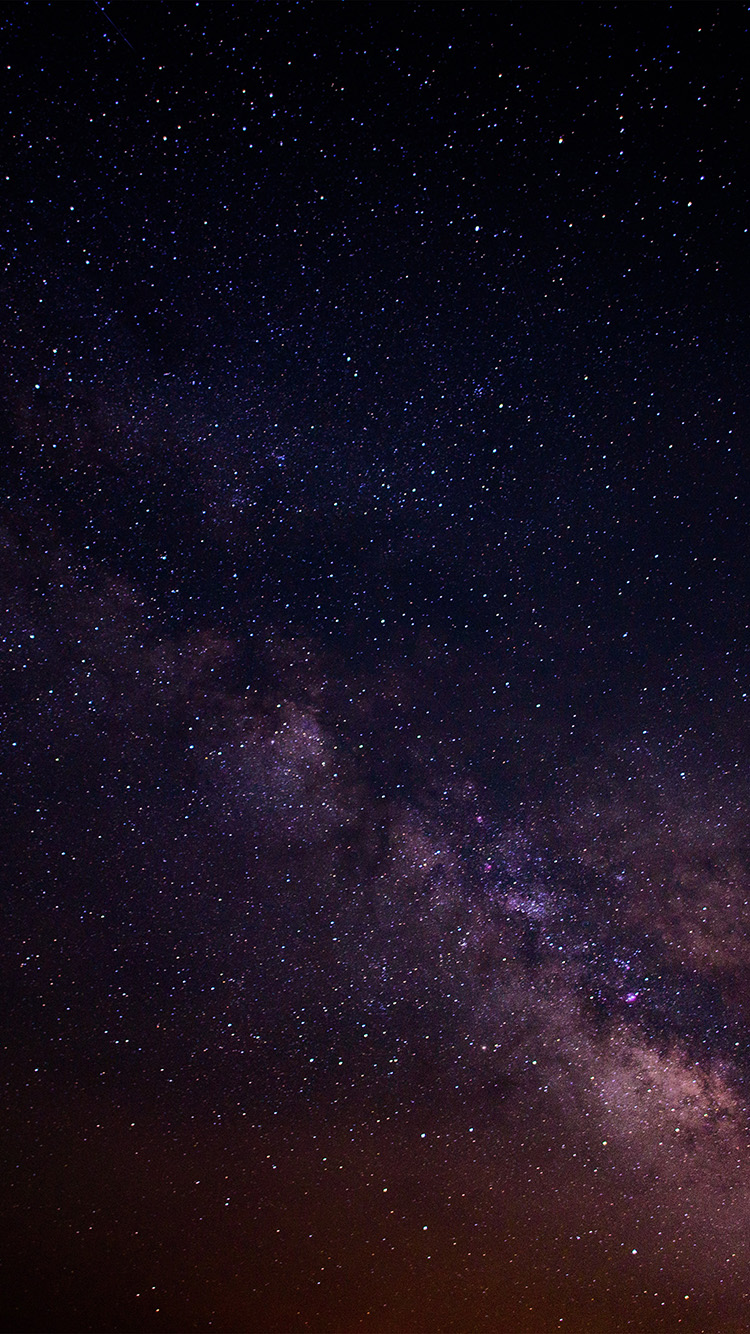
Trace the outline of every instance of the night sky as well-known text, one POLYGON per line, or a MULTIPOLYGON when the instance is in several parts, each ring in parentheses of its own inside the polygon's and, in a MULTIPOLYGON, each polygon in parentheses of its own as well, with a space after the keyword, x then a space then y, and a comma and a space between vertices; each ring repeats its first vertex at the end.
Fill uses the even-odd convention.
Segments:
POLYGON ((237 1331, 241 1334, 592 1334, 750 1331, 750 486, 748 443, 748 9, 744 4, 160 4, 6 4, 0 13, 0 627, 1 1329, 31 1331, 237 1331))

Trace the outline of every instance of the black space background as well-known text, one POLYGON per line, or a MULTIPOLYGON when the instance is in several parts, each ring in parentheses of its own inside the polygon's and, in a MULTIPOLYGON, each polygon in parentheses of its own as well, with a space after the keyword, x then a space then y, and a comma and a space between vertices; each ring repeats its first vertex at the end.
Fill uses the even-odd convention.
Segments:
POLYGON ((7 4, 1 11, 0 286, 0 799, 3 925, 2 1327, 9 1330, 494 1331, 747 1330, 750 1295, 748 696, 748 13, 741 4, 58 4, 7 4))

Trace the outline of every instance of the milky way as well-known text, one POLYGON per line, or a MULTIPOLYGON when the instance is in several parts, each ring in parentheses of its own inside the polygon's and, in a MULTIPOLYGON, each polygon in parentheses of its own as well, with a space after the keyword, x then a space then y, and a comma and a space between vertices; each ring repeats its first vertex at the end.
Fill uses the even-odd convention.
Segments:
POLYGON ((467 1331, 740 1331, 750 1327, 750 860, 748 784, 746 354, 746 14, 737 7, 409 6, 117 6, 5 12, 4 113, 0 758, 3 824, 3 1328, 16 1330, 467 1331))

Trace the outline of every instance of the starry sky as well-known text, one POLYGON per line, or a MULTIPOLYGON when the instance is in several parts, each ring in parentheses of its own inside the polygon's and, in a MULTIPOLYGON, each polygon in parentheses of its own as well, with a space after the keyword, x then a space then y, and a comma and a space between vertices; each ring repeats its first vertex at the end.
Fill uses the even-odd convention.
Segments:
POLYGON ((0 741, 2 1089, 0 1274, 3 1330, 602 1334, 750 1330, 750 718, 748 670, 748 10, 742 4, 10 3, 0 13, 0 264, 0 741))

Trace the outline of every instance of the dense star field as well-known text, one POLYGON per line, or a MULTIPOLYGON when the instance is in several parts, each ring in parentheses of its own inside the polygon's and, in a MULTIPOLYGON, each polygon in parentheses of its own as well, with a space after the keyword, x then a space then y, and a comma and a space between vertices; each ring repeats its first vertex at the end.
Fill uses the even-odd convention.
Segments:
POLYGON ((0 1313, 3 1330, 386 1334, 604 1334, 750 1330, 750 714, 748 672, 748 13, 742 4, 58 4, 3 7, 0 343, 0 731, 2 1058, 0 1313))

